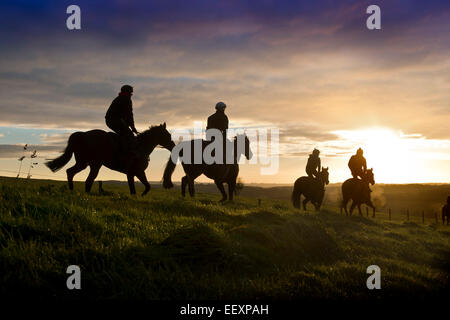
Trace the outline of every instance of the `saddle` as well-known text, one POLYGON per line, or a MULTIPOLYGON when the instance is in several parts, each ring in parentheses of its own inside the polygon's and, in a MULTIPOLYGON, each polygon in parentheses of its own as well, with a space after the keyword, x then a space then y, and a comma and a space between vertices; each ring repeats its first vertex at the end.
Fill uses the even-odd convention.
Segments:
POLYGON ((116 165, 119 167, 124 167, 126 168, 130 166, 132 159, 138 156, 137 152, 134 150, 136 142, 133 136, 134 141, 131 141, 131 139, 113 132, 108 132, 109 137, 111 137, 114 142, 114 154, 118 155, 116 159, 116 165))
POLYGON ((119 147, 117 151, 124 152, 128 152, 132 151, 132 147, 133 148, 136 141, 134 137, 131 139, 127 137, 123 136, 120 135, 114 132, 108 132, 108 135, 112 138, 115 143, 115 145, 119 147))

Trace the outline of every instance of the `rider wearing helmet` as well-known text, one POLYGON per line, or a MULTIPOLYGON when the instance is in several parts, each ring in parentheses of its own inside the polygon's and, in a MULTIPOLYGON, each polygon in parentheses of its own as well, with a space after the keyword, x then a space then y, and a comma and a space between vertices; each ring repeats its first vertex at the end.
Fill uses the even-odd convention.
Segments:
POLYGON ((129 85, 125 85, 121 87, 121 91, 117 97, 113 100, 106 114, 105 118, 107 126, 122 137, 125 137, 131 140, 134 136, 132 132, 137 133, 134 122, 131 97, 133 93, 133 88, 129 85))
POLYGON ((223 133, 224 134, 228 128, 228 122, 229 124, 228 118, 225 114, 225 110, 226 106, 224 102, 218 102, 215 107, 216 111, 215 113, 208 117, 207 122, 207 130, 210 129, 217 129, 223 133))
POLYGON ((106 114, 105 118, 107 126, 120 136, 119 145, 123 152, 117 157, 127 171, 133 162, 138 156, 136 149, 137 144, 133 132, 137 134, 138 132, 135 127, 133 115, 131 95, 133 94, 133 88, 129 85, 125 85, 121 87, 121 91, 117 97, 112 102, 106 114))
POLYGON ((364 174, 366 173, 367 169, 366 159, 363 156, 363 149, 359 148, 356 153, 356 154, 351 157, 348 163, 348 165, 351 171, 352 176, 356 179, 359 177, 362 179, 364 174))
POLYGON ((318 149, 314 149, 313 152, 309 156, 306 167, 306 172, 309 177, 317 178, 318 176, 318 172, 320 172, 321 168, 321 161, 319 156, 320 152, 318 149))
MULTIPOLYGON (((226 137, 228 126, 229 123, 228 118, 225 114, 225 112, 226 104, 222 102, 218 102, 215 107, 216 111, 215 113, 208 117, 206 130, 212 129, 216 129, 220 131, 222 133, 223 139, 223 163, 225 163, 226 157, 225 153, 226 149, 226 137)), ((214 138, 212 138, 213 142, 214 138)))

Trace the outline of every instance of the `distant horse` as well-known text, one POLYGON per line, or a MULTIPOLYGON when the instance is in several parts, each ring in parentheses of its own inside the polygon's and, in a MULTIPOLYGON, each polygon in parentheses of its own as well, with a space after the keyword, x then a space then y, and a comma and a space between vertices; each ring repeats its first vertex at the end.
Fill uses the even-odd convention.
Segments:
POLYGON ((318 174, 317 178, 307 176, 303 176, 297 179, 294 184, 294 187, 291 198, 293 204, 295 208, 300 208, 300 203, 301 197, 303 194, 305 198, 303 201, 303 208, 306 212, 306 204, 310 201, 315 207, 316 211, 318 211, 322 203, 325 191, 325 185, 328 185, 329 181, 329 175, 328 168, 323 168, 318 174))
POLYGON ((442 221, 444 225, 445 223, 445 219, 447 219, 447 225, 449 224, 450 216, 450 196, 448 196, 447 199, 447 204, 443 206, 442 211, 442 221))
POLYGON ((370 194, 369 184, 374 185, 375 183, 373 169, 368 169, 361 179, 352 178, 345 181, 342 185, 342 190, 343 200, 341 206, 341 213, 343 208, 345 209, 346 215, 348 215, 347 204, 350 199, 352 200, 352 204, 350 208, 350 215, 351 215, 355 206, 358 206, 359 214, 362 215, 361 208, 360 209, 361 204, 365 204, 373 209, 373 214, 375 214, 375 208, 371 201, 370 194))
POLYGON ((142 195, 147 194, 150 189, 150 185, 147 180, 145 172, 149 162, 149 156, 158 144, 171 151, 175 144, 171 139, 171 134, 167 131, 165 123, 158 126, 154 126, 136 136, 136 148, 137 158, 130 161, 129 165, 125 166, 121 158, 122 151, 120 147, 120 138, 117 134, 100 130, 93 130, 85 132, 76 132, 71 135, 68 140, 68 144, 63 154, 59 157, 46 163, 47 167, 56 172, 68 163, 74 153, 76 162, 74 166, 66 170, 67 174, 69 189, 73 191, 73 177, 88 166, 90 166, 90 172, 85 183, 85 191, 90 192, 93 183, 101 167, 105 166, 113 170, 121 172, 127 175, 131 195, 136 193, 134 181, 135 176, 144 184, 145 190, 142 195))
MULTIPOLYGON (((224 188, 223 183, 228 183, 228 197, 231 202, 233 199, 233 195, 235 191, 236 181, 239 171, 239 167, 238 162, 243 153, 248 160, 252 158, 252 152, 250 148, 250 143, 248 137, 245 135, 239 135, 232 140, 234 141, 226 141, 233 144, 233 163, 227 164, 206 164, 202 159, 202 163, 196 164, 191 160, 190 163, 186 163, 185 159, 181 158, 181 162, 186 175, 181 179, 181 193, 184 198, 185 194, 186 185, 189 189, 190 196, 194 197, 195 192, 194 187, 194 180, 202 174, 213 180, 223 196, 220 202, 227 200, 227 195, 224 188), (244 151, 237 147, 242 138, 244 139, 244 151)), ((166 188, 172 188, 173 184, 171 178, 176 165, 177 164, 172 161, 172 156, 167 163, 163 177, 163 186, 166 188)), ((191 141, 180 142, 187 148, 191 147, 191 151, 195 149, 193 147, 197 141, 202 147, 202 152, 210 142, 203 140, 193 140, 191 141)), ((181 154, 172 154, 174 158, 178 159, 181 154)), ((191 152, 192 160, 194 157, 194 152, 191 152)), ((173 149, 172 153, 176 151, 173 149)))

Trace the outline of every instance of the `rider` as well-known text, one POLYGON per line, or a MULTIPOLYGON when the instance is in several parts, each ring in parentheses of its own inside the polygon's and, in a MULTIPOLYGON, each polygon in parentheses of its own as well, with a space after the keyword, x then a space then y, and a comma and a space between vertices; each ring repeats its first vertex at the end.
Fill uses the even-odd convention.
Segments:
POLYGON ((105 118, 107 126, 115 132, 126 141, 124 150, 125 149, 132 152, 135 146, 135 141, 133 132, 137 134, 138 132, 135 127, 133 115, 131 95, 133 94, 133 87, 129 85, 123 85, 119 94, 112 102, 106 114, 105 118))
POLYGON ((321 161, 319 156, 320 152, 318 149, 314 149, 313 152, 309 156, 306 167, 306 172, 308 176, 314 178, 318 178, 318 172, 320 172, 321 168, 321 161))
POLYGON ((226 130, 228 129, 228 122, 229 124, 228 118, 225 114, 225 112, 226 104, 222 102, 218 102, 215 107, 216 111, 215 113, 208 117, 207 122, 207 130, 210 129, 217 129, 223 133, 221 134, 226 134, 226 130))
POLYGON ((226 135, 229 123, 228 118, 225 114, 225 112, 226 104, 222 102, 218 102, 215 107, 216 111, 215 113, 208 117, 207 121, 207 125, 206 129, 216 129, 220 131, 222 133, 223 137, 223 151, 224 163, 225 161, 226 138, 226 135))
POLYGON ((348 163, 348 165, 351 171, 353 178, 358 179, 358 175, 362 180, 364 174, 366 173, 367 169, 366 159, 363 156, 363 149, 359 148, 356 153, 356 154, 351 157, 348 163))

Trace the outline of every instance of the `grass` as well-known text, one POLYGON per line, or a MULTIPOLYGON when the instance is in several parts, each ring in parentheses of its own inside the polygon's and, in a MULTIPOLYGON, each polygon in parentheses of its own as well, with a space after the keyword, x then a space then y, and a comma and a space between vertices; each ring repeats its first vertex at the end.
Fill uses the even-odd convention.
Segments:
POLYGON ((158 300, 273 299, 280 300, 303 299, 396 299, 400 297, 433 299, 448 294, 450 262, 450 228, 434 223, 423 225, 412 222, 386 221, 357 216, 347 217, 338 214, 334 208, 323 208, 319 213, 311 212, 305 213, 292 208, 288 201, 264 200, 262 206, 258 208, 256 199, 239 197, 234 203, 218 204, 219 196, 199 193, 194 200, 181 198, 178 190, 153 189, 147 197, 129 196, 126 186, 105 186, 107 194, 84 194, 82 184, 75 184, 76 192, 69 192, 63 182, 0 178, 0 295, 11 297, 29 297, 41 299, 149 299, 158 300), (82 290, 73 291, 66 289, 66 268, 70 265, 79 265, 82 271, 82 290), (366 267, 374 264, 380 266, 382 275, 382 290, 367 290, 366 285, 366 267))

